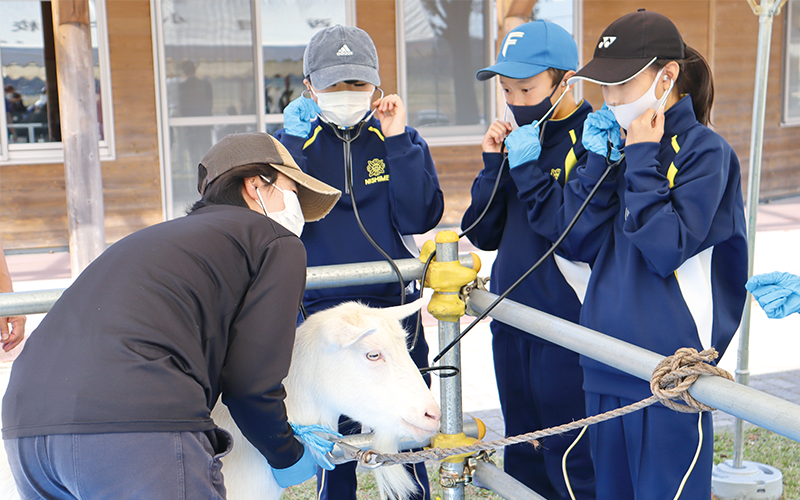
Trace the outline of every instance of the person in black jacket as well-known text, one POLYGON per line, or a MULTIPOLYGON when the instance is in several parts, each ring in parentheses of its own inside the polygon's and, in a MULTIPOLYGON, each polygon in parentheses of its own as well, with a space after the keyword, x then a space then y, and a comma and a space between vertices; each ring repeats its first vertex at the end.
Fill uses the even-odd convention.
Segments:
POLYGON ((240 429, 272 465, 277 483, 284 487, 312 478, 317 468, 315 456, 295 435, 287 421, 282 383, 290 364, 297 310, 303 295, 306 269, 305 251, 297 235, 304 220, 320 220, 338 200, 340 192, 302 172, 279 142, 265 133, 227 135, 209 150, 200 163, 198 188, 202 196, 187 216, 142 229, 115 243, 87 267, 50 310, 15 362, 2 408, 4 445, 22 498, 142 499, 225 498, 220 459, 232 446, 229 433, 216 427, 209 415, 220 394, 240 429))

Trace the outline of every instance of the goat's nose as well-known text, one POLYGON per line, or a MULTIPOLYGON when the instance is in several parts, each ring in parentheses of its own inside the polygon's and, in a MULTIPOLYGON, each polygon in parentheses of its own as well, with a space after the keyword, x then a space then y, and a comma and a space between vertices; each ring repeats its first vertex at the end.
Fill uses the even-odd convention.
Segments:
POLYGON ((426 409, 424 416, 428 420, 429 419, 437 422, 440 420, 441 414, 440 409, 437 407, 433 407, 426 409))

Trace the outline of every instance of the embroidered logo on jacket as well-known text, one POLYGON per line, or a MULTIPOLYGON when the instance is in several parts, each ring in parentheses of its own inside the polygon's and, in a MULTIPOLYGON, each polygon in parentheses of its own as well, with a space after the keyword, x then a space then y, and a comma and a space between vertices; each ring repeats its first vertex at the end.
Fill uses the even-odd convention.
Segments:
POLYGON ((339 56, 349 56, 353 55, 353 53, 351 49, 346 45, 348 44, 344 44, 337 52, 336 55, 339 56))
POLYGON ((365 186, 379 182, 385 182, 389 180, 389 174, 385 174, 385 162, 379 158, 374 158, 376 159, 369 160, 367 164, 367 171, 369 175, 369 178, 365 179, 365 186))
POLYGON ((553 170, 552 168, 550 173, 553 178, 557 180, 559 179, 562 170, 560 169, 562 168, 554 168, 553 170))

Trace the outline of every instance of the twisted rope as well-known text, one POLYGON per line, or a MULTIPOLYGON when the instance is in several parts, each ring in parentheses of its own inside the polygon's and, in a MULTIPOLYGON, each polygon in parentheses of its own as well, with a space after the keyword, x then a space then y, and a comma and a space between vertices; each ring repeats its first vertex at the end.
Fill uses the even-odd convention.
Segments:
POLYGON ((472 454, 480 451, 491 450, 530 441, 535 446, 539 446, 538 440, 545 437, 560 434, 622 416, 639 410, 659 402, 676 411, 687 412, 713 411, 714 409, 694 399, 688 392, 689 387, 700 375, 718 375, 733 381, 733 377, 727 371, 709 364, 719 356, 716 350, 711 348, 698 353, 694 348, 681 348, 673 355, 667 357, 658 364, 653 373, 650 385, 653 396, 630 405, 562 425, 490 442, 478 442, 472 445, 453 448, 432 448, 416 452, 408 452, 389 454, 383 454, 370 450, 358 453, 358 462, 367 467, 413 463, 418 463, 430 460, 440 461, 453 455, 472 454), (671 400, 680 398, 685 404, 677 403, 671 400))

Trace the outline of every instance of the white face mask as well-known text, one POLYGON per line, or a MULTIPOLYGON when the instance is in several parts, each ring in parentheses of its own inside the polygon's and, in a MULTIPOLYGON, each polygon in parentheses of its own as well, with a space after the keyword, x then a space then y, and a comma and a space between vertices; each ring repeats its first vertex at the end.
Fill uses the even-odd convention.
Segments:
POLYGON ((612 111, 617 121, 623 129, 628 130, 632 121, 643 115, 646 110, 651 108, 657 111, 665 102, 674 85, 673 80, 669 88, 664 94, 660 100, 656 96, 655 91, 656 87, 661 80, 661 77, 664 67, 658 73, 651 86, 643 95, 636 100, 630 103, 613 106, 607 105, 608 109, 612 111))
MULTIPOLYGON (((280 211, 269 213, 266 208, 258 188, 256 191, 261 207, 265 215, 299 237, 302 233, 304 225, 304 218, 299 200, 295 192, 288 190, 283 190, 273 183, 272 186, 283 194, 284 209, 280 211)), ((266 183, 267 180, 262 177, 266 183)))
POLYGON ((313 93, 316 97, 324 119, 329 122, 344 128, 349 128, 359 123, 370 110, 373 92, 367 91, 334 91, 330 92, 313 93))

